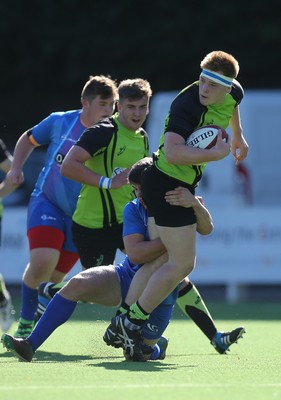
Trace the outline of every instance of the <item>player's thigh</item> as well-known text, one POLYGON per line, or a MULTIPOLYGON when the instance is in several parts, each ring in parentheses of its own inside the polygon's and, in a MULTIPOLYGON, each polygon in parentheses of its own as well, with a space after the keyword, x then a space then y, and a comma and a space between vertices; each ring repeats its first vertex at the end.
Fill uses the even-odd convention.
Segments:
POLYGON ((155 239, 159 237, 159 233, 157 227, 155 223, 155 221, 154 217, 148 217, 148 221, 147 225, 148 225, 149 236, 150 240, 151 240, 155 239))
POLYGON ((176 265, 178 269, 179 268, 184 269, 189 268, 194 264, 195 260, 196 248, 196 224, 177 227, 171 227, 157 226, 158 231, 161 239, 166 248, 168 253, 169 261, 176 265))
POLYGON ((69 300, 78 301, 90 302, 108 306, 117 306, 121 300, 121 295, 120 282, 113 266, 101 266, 99 267, 93 267, 83 271, 73 277, 61 290, 61 295, 69 300))
POLYGON ((66 224, 71 225, 72 218, 68 216, 60 209, 52 203, 42 194, 37 197, 31 197, 28 208, 27 225, 28 236, 31 248, 38 247, 52 247, 59 245, 61 248, 65 238, 66 224), (43 242, 44 246, 40 245, 43 242))

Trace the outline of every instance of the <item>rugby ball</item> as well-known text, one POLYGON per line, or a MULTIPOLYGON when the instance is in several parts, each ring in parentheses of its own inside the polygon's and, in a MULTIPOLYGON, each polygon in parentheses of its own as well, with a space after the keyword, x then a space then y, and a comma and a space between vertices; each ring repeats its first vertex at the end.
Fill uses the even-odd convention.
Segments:
POLYGON ((199 128, 194 131, 187 139, 186 144, 190 146, 199 148, 204 149, 210 149, 216 144, 217 138, 218 133, 221 128, 222 132, 222 136, 225 141, 228 137, 228 135, 224 128, 221 127, 216 125, 207 125, 199 128))

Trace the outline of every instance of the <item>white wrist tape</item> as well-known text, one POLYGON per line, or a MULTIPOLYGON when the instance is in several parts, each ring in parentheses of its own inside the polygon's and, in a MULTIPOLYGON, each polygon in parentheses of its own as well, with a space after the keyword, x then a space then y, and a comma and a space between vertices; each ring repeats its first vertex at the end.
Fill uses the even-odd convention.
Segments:
POLYGON ((112 179, 102 176, 100 179, 99 184, 99 188, 108 189, 112 188, 111 187, 112 179))

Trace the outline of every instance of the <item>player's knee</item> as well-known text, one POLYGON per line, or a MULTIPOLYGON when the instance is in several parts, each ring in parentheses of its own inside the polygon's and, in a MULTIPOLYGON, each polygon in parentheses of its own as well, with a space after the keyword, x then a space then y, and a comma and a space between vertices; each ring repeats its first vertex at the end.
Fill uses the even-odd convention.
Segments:
POLYGON ((190 274, 193 270, 195 266, 195 264, 189 264, 186 266, 186 270, 184 271, 183 272, 182 278, 180 279, 183 279, 190 274))
POLYGON ((195 261, 191 260, 183 260, 179 262, 174 262, 174 264, 173 273, 177 276, 177 280, 182 280, 187 276, 193 271, 195 265, 195 261))
POLYGON ((61 290, 61 294, 74 301, 84 300, 83 299, 83 297, 86 292, 87 289, 85 285, 85 279, 84 279, 78 274, 70 279, 67 283, 61 290))

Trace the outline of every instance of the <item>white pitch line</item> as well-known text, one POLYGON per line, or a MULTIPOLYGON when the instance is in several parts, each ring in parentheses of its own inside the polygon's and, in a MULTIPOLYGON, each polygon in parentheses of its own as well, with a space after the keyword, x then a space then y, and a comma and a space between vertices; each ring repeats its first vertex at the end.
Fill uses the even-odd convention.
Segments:
MULTIPOLYGON (((79 385, 71 385, 53 386, 41 385, 19 386, 0 386, 0 391, 26 390, 36 390, 40 389, 55 390, 62 389, 73 390, 77 389, 82 390, 105 389, 109 390, 122 388, 129 389, 148 388, 146 389, 156 388, 183 388, 196 387, 201 388, 218 387, 237 387, 237 384, 205 384, 187 383, 182 384, 141 384, 119 385, 79 385)), ((241 385, 244 387, 265 387, 281 387, 281 383, 270 383, 268 384, 249 384, 241 385)))

